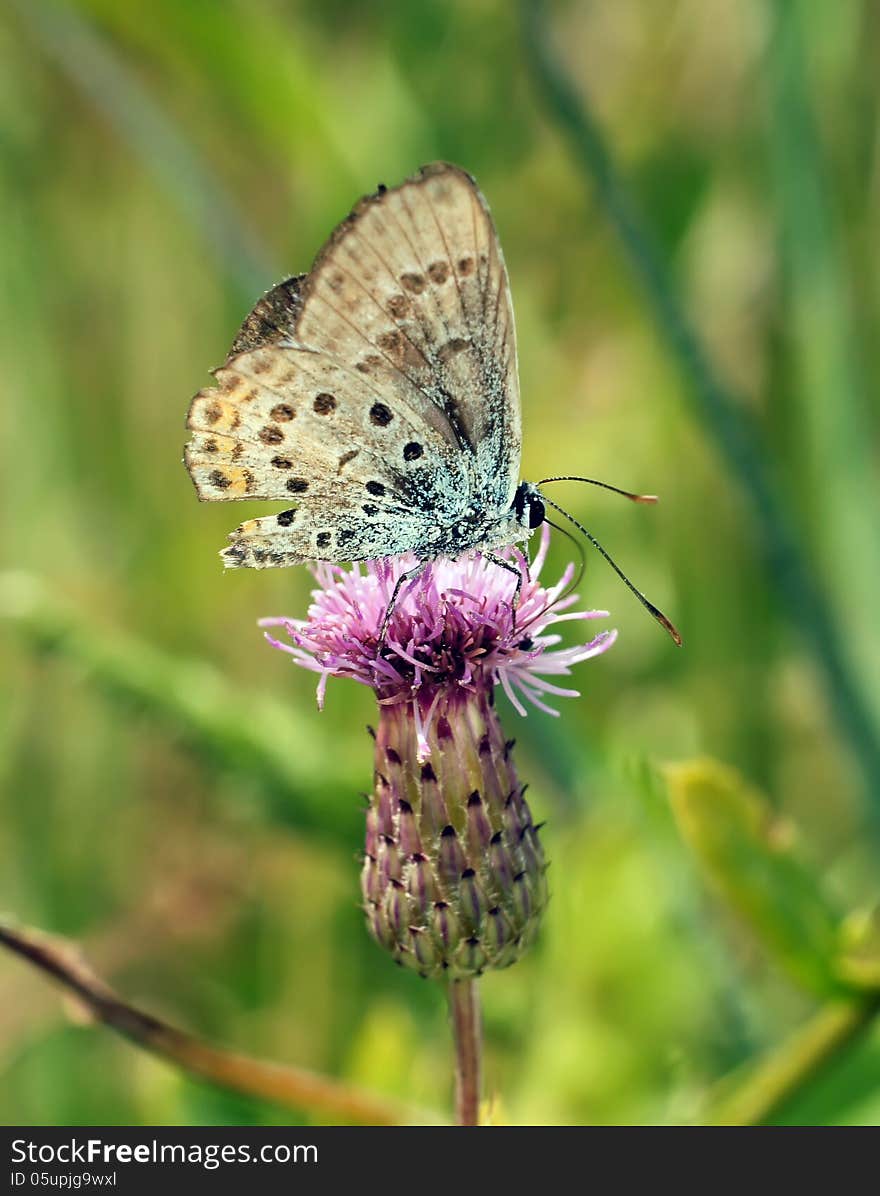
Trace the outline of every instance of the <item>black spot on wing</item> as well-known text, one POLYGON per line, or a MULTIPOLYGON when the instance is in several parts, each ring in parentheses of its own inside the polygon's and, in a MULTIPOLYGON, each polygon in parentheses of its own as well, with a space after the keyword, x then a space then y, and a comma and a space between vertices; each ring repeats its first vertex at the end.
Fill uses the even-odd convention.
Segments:
POLYGON ((383 403, 375 402, 370 410, 370 420, 375 426, 384 427, 388 425, 393 420, 393 415, 389 408, 383 403))

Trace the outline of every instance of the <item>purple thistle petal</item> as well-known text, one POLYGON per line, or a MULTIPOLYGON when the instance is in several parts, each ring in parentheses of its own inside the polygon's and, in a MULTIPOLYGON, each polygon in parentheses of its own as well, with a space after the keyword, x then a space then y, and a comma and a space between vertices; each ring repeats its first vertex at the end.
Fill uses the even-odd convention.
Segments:
POLYGON ((552 587, 541 586, 538 580, 546 560, 550 532, 543 526, 537 555, 530 568, 519 549, 507 549, 502 555, 520 568, 524 578, 519 605, 514 613, 510 574, 479 554, 456 561, 441 559, 430 563, 400 591, 382 644, 377 638, 397 579, 417 563, 411 556, 364 562, 348 570, 324 561, 312 569, 317 583, 306 620, 277 617, 260 619, 261 628, 284 628, 292 643, 286 643, 264 630, 267 641, 293 658, 296 664, 319 674, 318 703, 322 706, 329 677, 348 677, 373 688, 381 705, 412 704, 421 749, 426 751, 428 734, 439 697, 451 686, 475 693, 500 685, 517 711, 525 716, 527 703, 555 716, 559 713, 545 704, 541 695, 577 696, 576 690, 560 688, 542 677, 567 675, 573 666, 604 652, 615 641, 616 631, 603 631, 583 645, 556 649, 561 637, 551 628, 558 623, 608 617, 605 611, 571 611, 577 597, 566 592, 575 571, 570 564, 552 587))

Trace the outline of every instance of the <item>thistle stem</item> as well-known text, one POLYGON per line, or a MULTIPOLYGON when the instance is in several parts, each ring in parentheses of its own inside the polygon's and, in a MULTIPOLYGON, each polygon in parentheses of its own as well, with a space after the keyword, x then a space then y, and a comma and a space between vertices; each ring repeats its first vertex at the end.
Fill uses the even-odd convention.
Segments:
POLYGON ((470 979, 450 982, 449 997, 456 1056, 456 1125, 479 1126, 479 1111, 481 1084, 482 1044, 482 1030, 479 998, 476 980, 470 979))

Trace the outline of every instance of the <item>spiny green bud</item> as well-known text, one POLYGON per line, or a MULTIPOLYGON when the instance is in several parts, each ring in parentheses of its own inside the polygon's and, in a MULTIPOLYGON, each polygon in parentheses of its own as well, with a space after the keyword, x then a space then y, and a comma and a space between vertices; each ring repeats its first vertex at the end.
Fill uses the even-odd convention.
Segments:
POLYGON ((375 784, 368 811, 362 891, 367 922, 373 937, 401 963, 425 976, 464 979, 513 963, 534 940, 547 899, 544 858, 538 835, 512 762, 512 742, 505 741, 489 692, 450 692, 417 721, 410 702, 382 706, 375 741, 375 784))

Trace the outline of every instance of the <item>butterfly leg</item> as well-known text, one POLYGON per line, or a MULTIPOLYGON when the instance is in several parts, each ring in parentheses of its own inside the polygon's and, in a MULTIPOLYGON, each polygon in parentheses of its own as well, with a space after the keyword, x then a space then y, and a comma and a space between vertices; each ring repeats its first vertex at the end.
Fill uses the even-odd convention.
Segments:
POLYGON ((389 602, 383 617, 378 636, 378 641, 380 645, 384 642, 389 623, 400 592, 404 584, 415 579, 424 571, 427 562, 421 561, 412 569, 403 573, 398 577, 389 602))
POLYGON ((522 548, 525 566, 525 574, 526 580, 531 580, 531 543, 530 539, 526 539, 523 544, 522 548))
POLYGON ((484 557, 499 567, 515 575, 516 583, 511 606, 512 618, 512 631, 516 631, 516 611, 519 604, 523 583, 523 577, 520 569, 509 561, 491 552, 484 552, 484 557))

